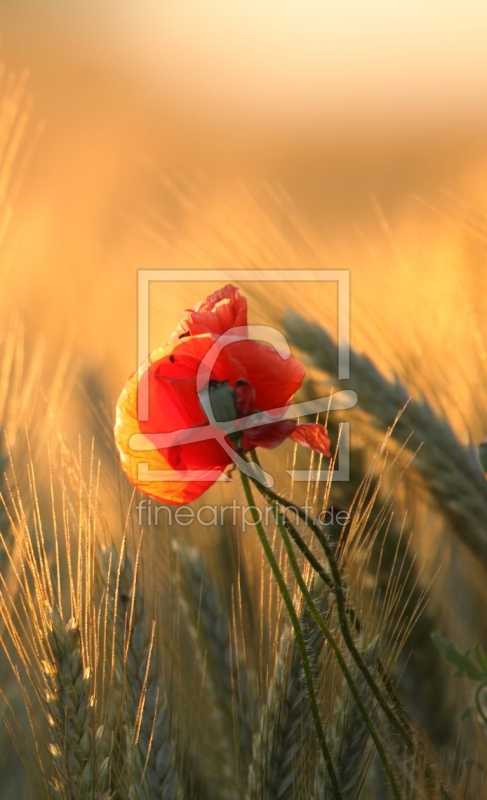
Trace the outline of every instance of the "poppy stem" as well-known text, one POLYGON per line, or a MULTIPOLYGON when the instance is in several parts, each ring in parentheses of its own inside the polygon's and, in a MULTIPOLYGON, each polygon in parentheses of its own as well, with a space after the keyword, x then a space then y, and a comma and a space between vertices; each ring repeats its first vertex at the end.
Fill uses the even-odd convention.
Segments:
POLYGON ((304 600, 314 619, 333 651, 359 711, 380 758, 390 782, 394 795, 399 800, 403 798, 396 781, 395 776, 386 754, 385 749, 361 698, 353 677, 347 664, 339 645, 320 614, 304 580, 297 561, 289 535, 281 519, 277 502, 271 507, 285 546, 292 569, 304 600))
MULTIPOLYGON (((294 527, 287 518, 281 522, 287 536, 289 529, 287 522, 292 527, 295 534, 293 538, 299 548, 326 584, 331 587, 335 595, 340 629, 348 649, 383 711, 397 730, 409 750, 420 761, 425 777, 434 785, 438 785, 438 779, 423 755, 415 746, 412 731, 406 714, 394 696, 394 690, 391 686, 385 669, 381 663, 384 675, 387 679, 386 686, 390 699, 399 709, 400 717, 385 698, 355 644, 347 619, 351 617, 356 629, 361 623, 346 598, 346 592, 334 550, 326 535, 312 518, 299 507, 277 494, 273 490, 254 481, 255 486, 273 509, 277 503, 285 509, 292 508, 316 536, 324 551, 331 571, 331 576, 324 570, 294 527), (274 506, 270 501, 274 501, 274 506)), ((446 800, 451 800, 451 794, 440 784, 441 795, 446 800)), ((254 463, 259 463, 256 452, 252 451, 250 455, 254 463)), ((315 606, 316 614, 320 615, 315 606)), ((314 616, 313 610, 309 607, 314 616)))
POLYGON ((267 537, 255 504, 249 479, 246 474, 240 472, 241 479, 247 502, 250 508, 253 520, 267 559, 273 573, 280 592, 287 609, 292 624, 305 678, 313 720, 319 744, 326 766, 335 800, 343 800, 333 762, 326 740, 318 707, 309 657, 299 619, 286 583, 267 537))

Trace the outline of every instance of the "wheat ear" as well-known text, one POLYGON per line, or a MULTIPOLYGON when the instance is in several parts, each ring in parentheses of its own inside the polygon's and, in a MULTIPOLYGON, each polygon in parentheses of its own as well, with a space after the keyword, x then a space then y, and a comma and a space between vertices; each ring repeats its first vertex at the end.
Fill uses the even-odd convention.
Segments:
MULTIPOLYGON (((334 711, 328 729, 328 736, 332 745, 335 768, 343 800, 355 800, 359 797, 361 788, 365 780, 368 765, 367 754, 370 737, 364 723, 363 717, 353 700, 347 685, 344 683, 343 698, 336 698, 334 711)), ((319 758, 316 772, 314 800, 332 800, 333 796, 323 760, 319 758)), ((362 701, 372 719, 376 703, 365 680, 355 665, 350 664, 356 686, 362 701)), ((364 655, 367 665, 372 666, 376 658, 377 643, 375 640, 368 648, 364 655)))
POLYGON ((186 604, 188 617, 192 621, 195 639, 204 650, 206 657, 206 677, 212 684, 211 693, 220 708, 220 718, 223 729, 221 733, 229 742, 236 741, 240 771, 246 772, 250 763, 252 747, 252 703, 249 690, 249 683, 246 666, 237 648, 236 631, 232 631, 231 619, 223 610, 219 595, 199 551, 180 545, 178 549, 181 572, 181 597, 186 604))
MULTIPOLYGON (((360 407, 373 416, 381 427, 393 427, 392 436, 416 452, 415 464, 436 503, 460 539, 487 569, 487 485, 474 447, 461 445, 447 420, 436 414, 426 399, 412 401, 406 388, 397 380, 387 380, 368 357, 350 349, 350 380, 340 380, 340 387, 353 389, 358 393, 360 407)), ((337 345, 326 331, 317 324, 311 323, 294 314, 289 314, 284 325, 290 341, 309 355, 312 364, 332 376, 336 377, 337 345)))
MULTIPOLYGON (((157 660, 154 650, 154 625, 150 631, 145 618, 143 597, 137 582, 137 559, 135 571, 123 547, 117 571, 118 558, 111 547, 104 555, 105 564, 110 560, 117 574, 115 592, 116 598, 114 657, 116 661, 116 677, 120 690, 114 697, 116 702, 119 697, 122 708, 122 718, 125 758, 123 779, 115 775, 115 785, 119 784, 118 793, 124 795, 124 785, 128 800, 182 800, 183 796, 176 758, 176 749, 172 735, 171 713, 157 669, 157 660)), ((113 586, 114 578, 112 574, 106 583, 113 586)))
MULTIPOLYGON (((283 635, 265 705, 262 711, 259 732, 253 737, 254 758, 249 777, 250 800, 290 800, 301 795, 308 796, 312 787, 307 785, 313 773, 317 750, 308 696, 299 654, 294 640, 287 629, 283 635)), ((308 608, 304 607, 300 620, 312 667, 317 672, 321 662, 323 643, 323 637, 308 608)), ((328 608, 328 594, 320 587, 320 595, 317 601, 319 612, 325 614, 328 608)))
POLYGON ((46 681, 45 704, 47 716, 54 742, 48 745, 55 774, 51 781, 55 797, 64 800, 89 800, 102 796, 106 784, 108 769, 108 759, 101 757, 98 745, 101 741, 101 729, 95 731, 94 710, 90 671, 84 668, 81 650, 81 639, 78 625, 73 618, 66 624, 62 619, 56 607, 52 605, 47 612, 47 638, 53 661, 44 661, 44 670, 46 681))

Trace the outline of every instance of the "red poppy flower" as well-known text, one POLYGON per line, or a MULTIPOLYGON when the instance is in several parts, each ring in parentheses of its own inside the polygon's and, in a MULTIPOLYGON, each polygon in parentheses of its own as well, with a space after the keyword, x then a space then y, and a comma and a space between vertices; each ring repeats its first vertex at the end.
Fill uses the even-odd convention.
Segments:
POLYGON ((273 448, 288 438, 330 457, 327 429, 317 424, 298 425, 294 419, 286 419, 285 415, 292 398, 301 385, 305 374, 303 366, 290 354, 280 352, 270 345, 247 337, 247 302, 234 285, 227 285, 184 314, 183 319, 165 347, 155 351, 126 385, 118 402, 115 436, 124 469, 130 481, 143 492, 165 503, 181 504, 196 499, 217 480, 228 465, 239 462, 243 454, 257 447, 273 448))

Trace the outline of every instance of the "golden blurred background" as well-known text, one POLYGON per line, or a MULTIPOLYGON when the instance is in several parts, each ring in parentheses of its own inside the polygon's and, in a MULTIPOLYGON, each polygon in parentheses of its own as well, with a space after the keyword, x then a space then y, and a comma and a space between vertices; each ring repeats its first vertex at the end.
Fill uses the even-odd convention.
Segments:
MULTIPOLYGON (((21 109, 29 107, 29 119, 18 164, 29 145, 33 145, 15 198, 4 258, 2 313, 18 310, 32 341, 45 337, 50 358, 58 358, 61 340, 71 341, 79 365, 96 374, 115 397, 135 363, 135 273, 142 268, 256 265, 314 266, 352 269, 352 298, 364 297, 385 326, 407 315, 405 336, 409 341, 414 307, 433 336, 451 325, 451 302, 457 307, 460 283, 467 302, 478 308, 483 277, 487 110, 486 6, 480 2, 412 3, 398 7, 379 0, 360 6, 353 4, 250 2, 108 2, 67 5, 53 0, 44 4, 4 0, 0 9, 0 56, 5 65, 3 85, 28 70, 21 109), (426 303, 436 322, 431 331, 423 313, 426 303), (290 203, 300 220, 289 224, 290 203), (473 270, 461 269, 466 257, 473 270)), ((176 288, 155 324, 154 337, 167 336, 182 308, 201 293, 176 288)), ((365 320, 354 318, 357 337, 365 320)))

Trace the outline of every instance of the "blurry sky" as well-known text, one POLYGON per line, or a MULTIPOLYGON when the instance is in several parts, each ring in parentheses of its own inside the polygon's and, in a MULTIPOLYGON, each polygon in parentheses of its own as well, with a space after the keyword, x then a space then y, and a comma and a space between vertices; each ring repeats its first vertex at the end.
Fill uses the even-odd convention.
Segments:
POLYGON ((393 115, 406 122, 409 116, 484 112, 487 86, 487 4, 479 0, 414 0, 403 3, 380 0, 332 2, 325 0, 206 0, 122 2, 103 5, 100 36, 131 58, 140 71, 184 87, 191 102, 210 102, 214 108, 282 118, 288 123, 329 118, 333 123, 342 116, 352 119, 369 115, 393 115))
MULTIPOLYGON (((332 2, 324 0, 177 0, 85 0, 67 4, 58 0, 28 3, 23 0, 3 0, 4 29, 9 19, 36 39, 60 38, 70 51, 128 73, 156 97, 158 89, 167 88, 196 116, 222 114, 249 126, 271 120, 293 127, 321 121, 335 127, 346 121, 363 123, 378 118, 408 124, 441 116, 458 123, 458 116, 484 116, 487 97, 487 4, 479 0, 413 0, 401 3, 382 0, 332 2)), ((9 40, 9 30, 3 30, 4 50, 16 49, 9 40)))

